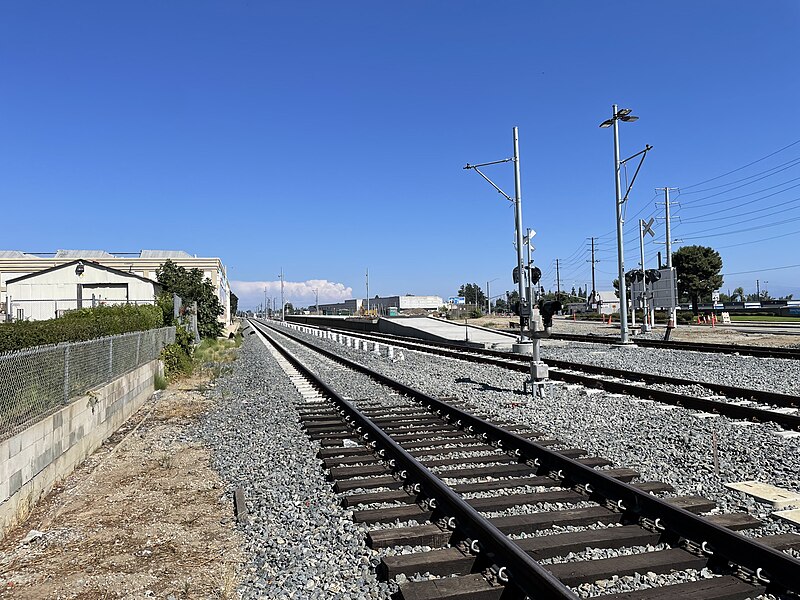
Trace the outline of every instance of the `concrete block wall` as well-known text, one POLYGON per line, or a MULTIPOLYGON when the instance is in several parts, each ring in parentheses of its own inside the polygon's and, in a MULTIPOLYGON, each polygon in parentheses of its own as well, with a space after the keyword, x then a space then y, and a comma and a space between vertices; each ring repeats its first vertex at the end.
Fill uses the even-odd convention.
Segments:
POLYGON ((154 391, 154 376, 164 369, 159 360, 154 360, 140 367, 72 402, 12 437, 0 442, 0 540, 11 527, 25 519, 36 501, 51 490, 55 483, 67 475, 106 440, 132 414, 141 407, 154 391))

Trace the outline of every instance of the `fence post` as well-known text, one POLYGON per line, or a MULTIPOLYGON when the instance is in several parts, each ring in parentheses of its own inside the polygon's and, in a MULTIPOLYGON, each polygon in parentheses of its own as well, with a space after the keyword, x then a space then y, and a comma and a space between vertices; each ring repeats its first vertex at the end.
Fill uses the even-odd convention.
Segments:
POLYGON ((113 336, 109 340, 109 361, 108 372, 109 382, 113 377, 113 336))
POLYGON ((136 361, 136 363, 137 368, 140 364, 140 350, 141 344, 142 332, 139 332, 137 335, 136 361))
POLYGON ((64 394, 64 404, 69 404, 69 365, 70 345, 66 343, 64 350, 64 388, 63 386, 64 394))

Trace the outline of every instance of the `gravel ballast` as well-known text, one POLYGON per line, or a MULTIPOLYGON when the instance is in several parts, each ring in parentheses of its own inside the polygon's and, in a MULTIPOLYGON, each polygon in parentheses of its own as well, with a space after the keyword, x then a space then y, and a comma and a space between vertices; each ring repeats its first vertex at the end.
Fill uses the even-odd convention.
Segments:
POLYGON ((232 491, 238 484, 244 487, 250 522, 242 526, 249 562, 245 567, 244 579, 239 590, 242 598, 308 598, 373 600, 390 598, 388 584, 377 582, 374 567, 377 561, 365 543, 366 528, 352 522, 351 511, 342 508, 316 457, 317 447, 301 429, 296 407, 302 398, 257 336, 245 334, 245 340, 231 372, 218 379, 214 391, 218 401, 200 427, 199 435, 212 450, 214 467, 220 472, 232 491))
MULTIPOLYGON (((547 385, 547 398, 539 399, 521 393, 525 375, 499 368, 405 350, 403 360, 388 360, 385 350, 380 356, 371 351, 358 350, 308 334, 301 334, 306 339, 432 395, 458 398, 474 411, 525 425, 614 461, 614 465, 638 469, 643 481, 658 480, 672 484, 677 495, 699 494, 717 502, 719 512, 747 512, 765 521, 760 529, 744 532, 747 536, 799 531, 794 526, 771 517, 768 506, 724 487, 724 483, 753 479, 793 490, 800 490, 800 439, 775 436, 780 428, 773 424, 746 424, 724 417, 700 418, 696 411, 680 408, 664 409, 658 404, 596 390, 587 391, 579 386, 547 385)), ((731 377, 730 383, 741 385, 758 380, 763 388, 784 392, 785 374, 776 365, 770 370, 764 370, 764 361, 774 361, 781 365, 790 361, 722 356, 719 372, 731 377)), ((311 357, 310 351, 294 347, 294 351, 314 364, 318 373, 340 392, 353 397, 364 397, 376 386, 364 376, 347 372, 325 360, 311 357)), ((615 367, 647 371, 650 364, 663 364, 655 350, 648 349, 637 365, 614 362, 615 367)), ((704 368, 711 380, 720 381, 714 364, 710 363, 704 368)), ((634 363, 641 349, 625 349, 625 357, 634 363)), ((685 572, 672 579, 667 579, 674 583, 686 576, 685 572)), ((582 595, 599 591, 581 587, 582 595)), ((681 372, 666 373, 680 378, 681 372)), ((697 577, 707 576, 698 571, 697 577)))

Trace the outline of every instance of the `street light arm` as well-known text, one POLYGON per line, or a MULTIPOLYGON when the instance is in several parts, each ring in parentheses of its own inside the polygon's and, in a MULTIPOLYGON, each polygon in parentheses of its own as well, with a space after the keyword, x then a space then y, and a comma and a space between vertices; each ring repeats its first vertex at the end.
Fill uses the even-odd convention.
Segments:
MULTIPOLYGON (((469 168, 473 169, 493 187, 494 187, 496 191, 505 197, 510 202, 514 203, 514 199, 509 196, 498 186, 490 179, 478 169, 478 166, 469 165, 464 169, 469 168)), ((500 162, 506 162, 512 159, 508 159, 503 161, 497 161, 500 162)), ((493 164, 492 162, 488 164, 493 164)))
POLYGON ((628 160, 637 156, 642 155, 633 177, 625 193, 623 198, 620 202, 620 204, 624 204, 627 200, 630 192, 634 184, 636 178, 640 170, 648 151, 652 149, 652 146, 646 145, 645 149, 642 151, 625 160, 620 162, 620 164, 624 164, 628 160))
POLYGON ((640 155, 644 154, 653 148, 651 145, 647 144, 646 145, 645 149, 625 159, 620 161, 620 164, 624 164, 634 158, 640 155))
POLYGON ((496 164, 500 164, 508 162, 513 161, 513 158, 506 158, 500 160, 472 165, 468 163, 462 169, 474 169, 480 167, 488 166, 496 164))

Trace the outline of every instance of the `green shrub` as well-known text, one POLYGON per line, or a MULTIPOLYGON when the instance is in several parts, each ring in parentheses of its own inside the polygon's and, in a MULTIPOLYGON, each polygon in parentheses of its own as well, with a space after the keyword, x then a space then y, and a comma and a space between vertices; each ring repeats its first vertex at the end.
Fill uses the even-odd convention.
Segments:
POLYGON ((167 388, 167 379, 163 376, 157 373, 156 373, 154 377, 154 386, 155 390, 163 390, 167 388))
POLYGON ((0 324, 0 352, 13 351, 29 347, 66 342, 84 341, 106 336, 163 327, 163 312, 157 306, 111 305, 70 311, 60 318, 40 321, 21 321, 12 323, 0 324))
POLYGON ((164 347, 161 353, 161 359, 164 363, 165 373, 168 379, 173 379, 181 375, 188 375, 192 373, 194 368, 194 364, 192 358, 194 350, 192 335, 181 326, 176 326, 176 338, 175 342, 164 347))

